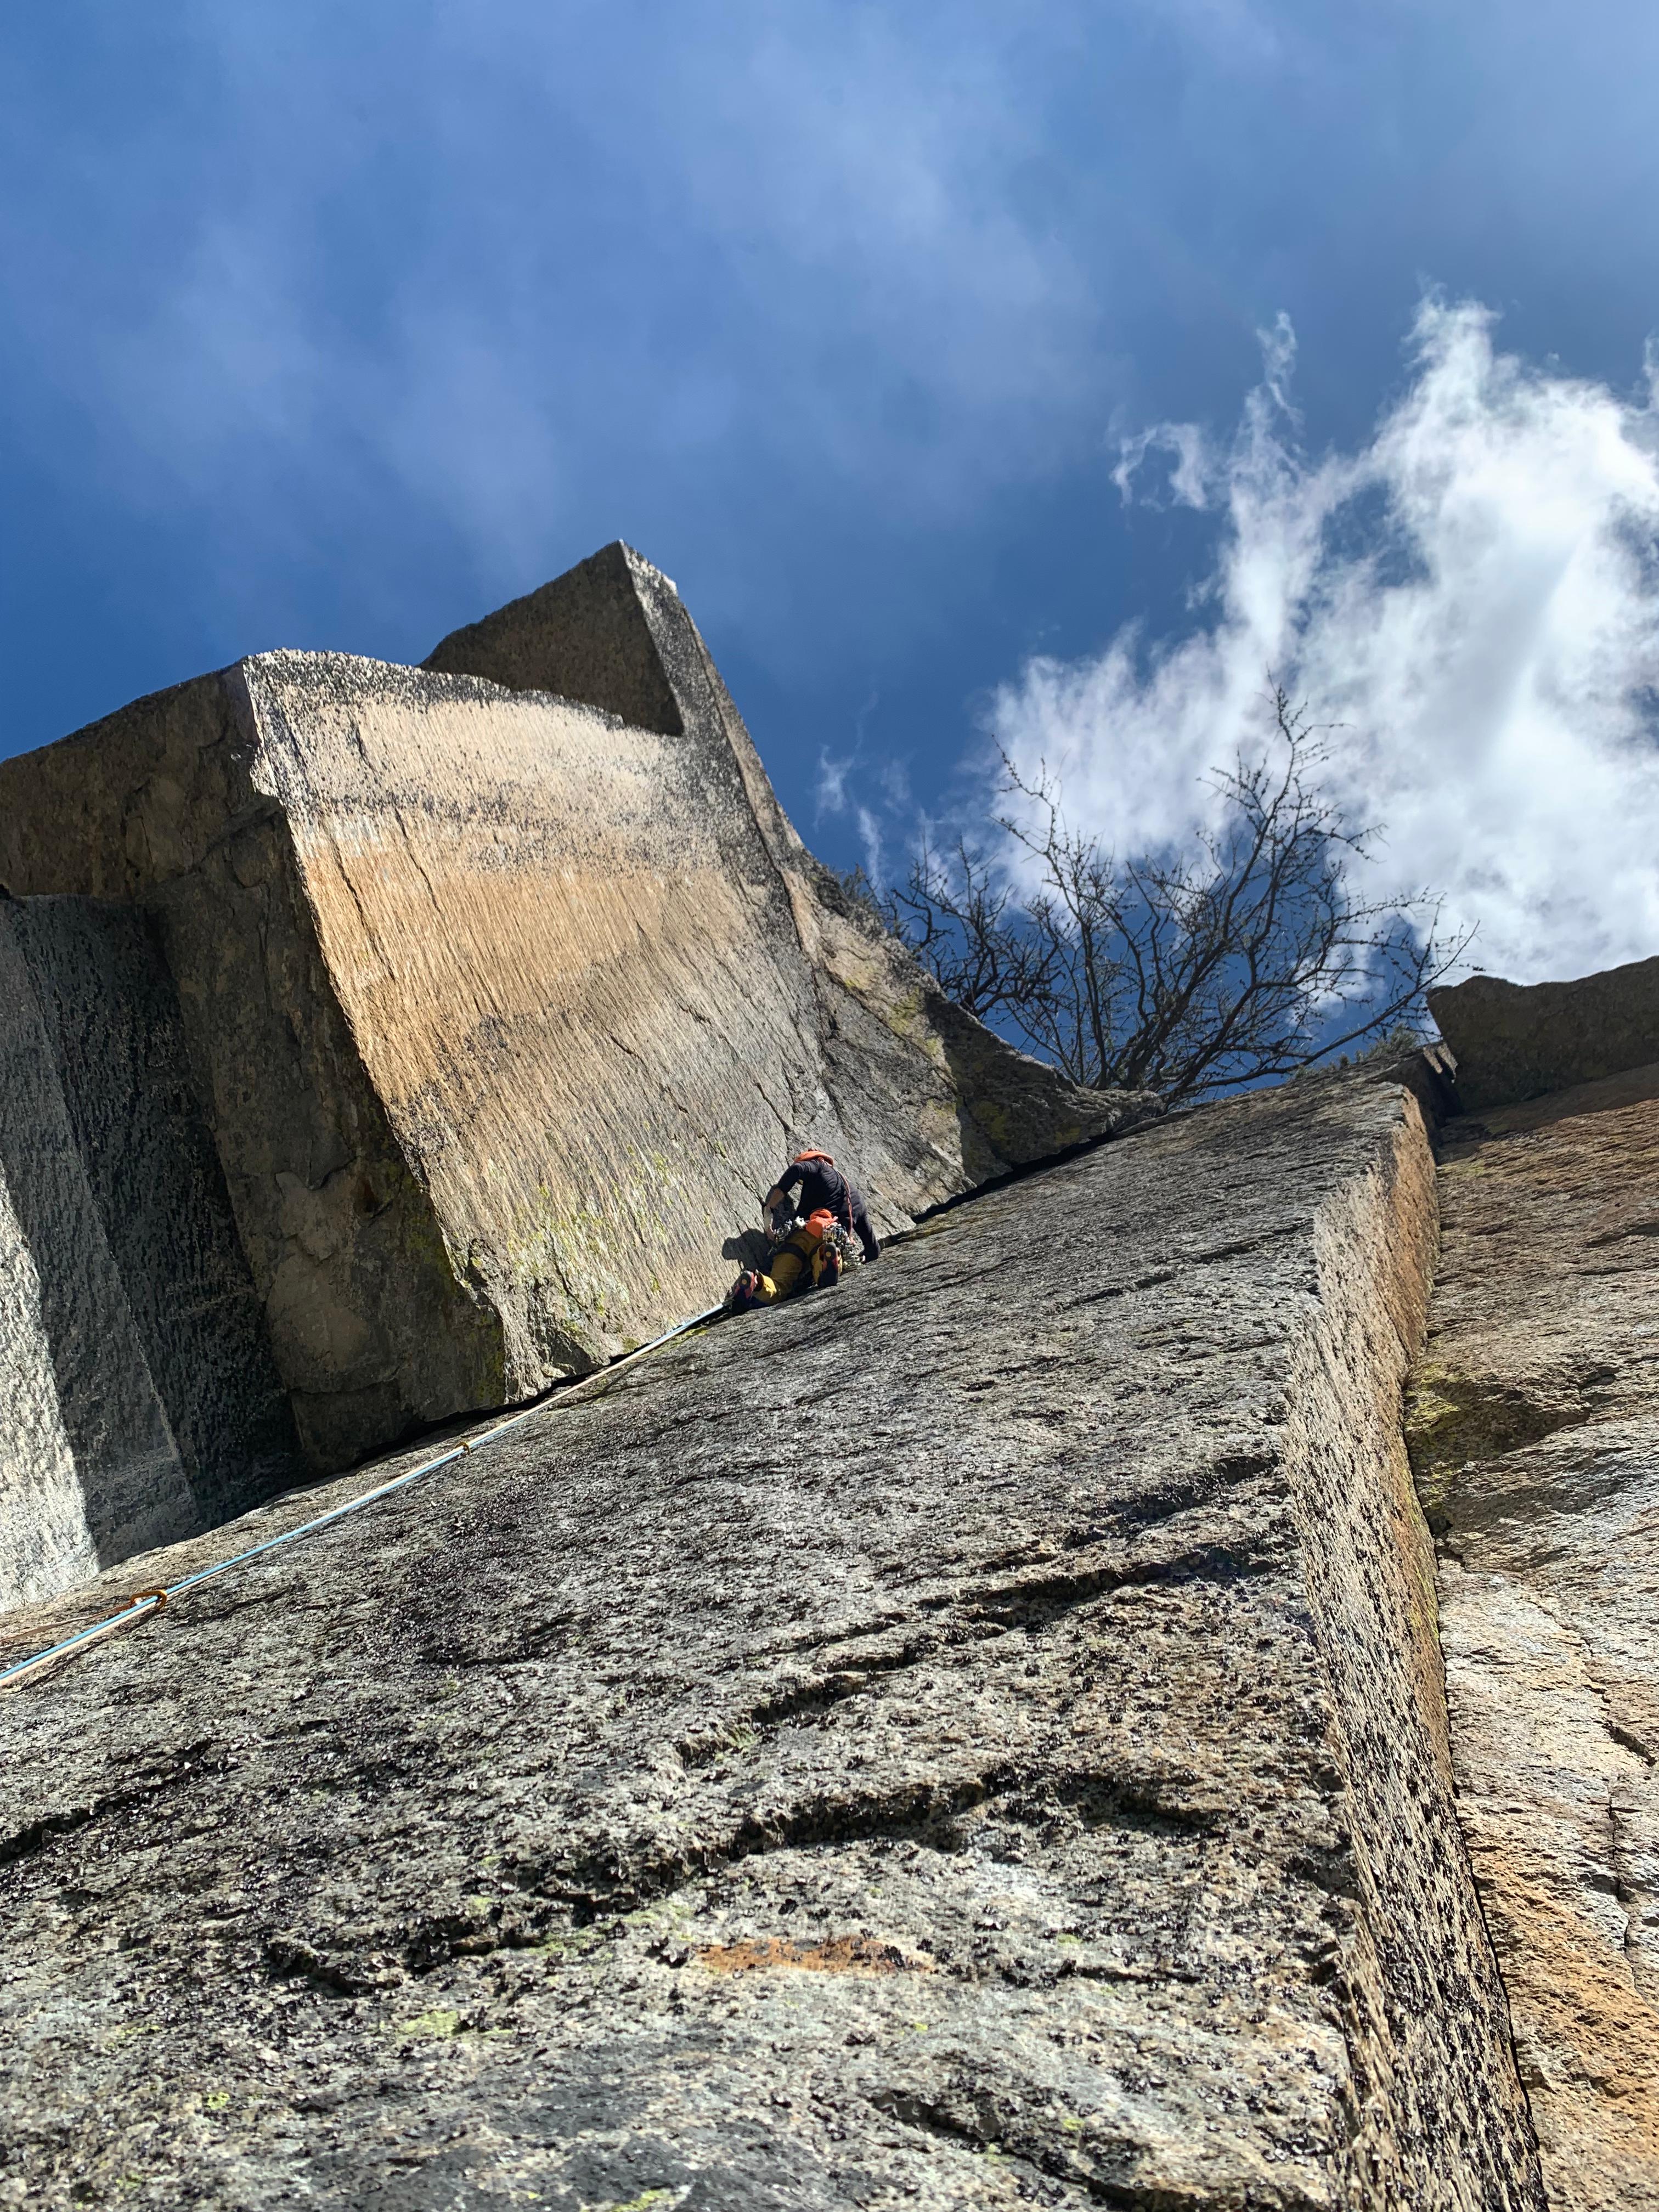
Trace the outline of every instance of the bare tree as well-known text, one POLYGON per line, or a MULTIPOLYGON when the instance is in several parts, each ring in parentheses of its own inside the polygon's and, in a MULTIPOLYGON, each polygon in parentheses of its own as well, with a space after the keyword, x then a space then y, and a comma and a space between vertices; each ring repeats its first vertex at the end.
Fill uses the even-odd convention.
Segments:
POLYGON ((924 847, 902 887, 877 898, 860 877, 852 881, 961 1005, 1018 1038, 1084 1085, 1154 1090, 1173 1103, 1285 1075, 1319 1060, 1383 1039, 1420 1016, 1422 996, 1468 946, 1437 943, 1438 903, 1425 896, 1401 903, 1358 898, 1351 881, 1380 832, 1353 829, 1316 785, 1326 751, 1305 711, 1276 687, 1272 704, 1281 744, 1212 779, 1224 803, 1220 829, 1201 832, 1188 854, 1115 860, 1095 836, 1072 827, 1046 770, 1027 781, 1004 752, 1005 797, 1024 803, 998 823, 1034 862, 1036 889, 1022 895, 984 854, 963 841, 948 855, 924 847))

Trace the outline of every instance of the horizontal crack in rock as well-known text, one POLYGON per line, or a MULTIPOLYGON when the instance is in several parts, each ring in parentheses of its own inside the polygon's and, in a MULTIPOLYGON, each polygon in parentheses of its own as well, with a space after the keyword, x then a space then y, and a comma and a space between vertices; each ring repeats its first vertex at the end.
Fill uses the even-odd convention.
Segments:
POLYGON ((343 1995, 357 1996, 401 1984, 408 1977, 401 1965, 380 1954, 355 1959, 321 1952, 292 1932, 276 1932, 265 1939, 264 1954, 268 1964, 279 1976, 300 1975, 319 1986, 343 1995))
MULTIPOLYGON (((958 2143, 981 2155, 993 2154, 1084 2192, 1097 2202, 1141 2212, 1194 2212, 1224 2201, 1243 2206, 1270 2203, 1275 2207, 1312 2207, 1315 2202, 1302 2191, 1274 2193, 1271 2199, 1246 2193, 1220 2200, 1212 2191, 1140 2185, 1103 2172, 1081 2150, 1043 2142, 1031 2127, 1013 2115, 998 2115, 981 2096, 964 2100, 965 2110, 939 2097, 895 2088, 876 2091, 871 2097, 872 2106, 901 2124, 942 2140, 958 2143)), ((1099 2151, 1127 2166, 1141 2156, 1139 2145, 1101 2143, 1099 2151)), ((1040 2184, 1032 2192, 1042 2202, 1040 2184)))
POLYGON ((1517 1387, 1427 1368, 1420 1370, 1409 1394, 1406 1416, 1406 1438, 1413 1474, 1425 1496, 1437 1504, 1443 1481, 1470 1463, 1478 1463, 1538 1442, 1564 1429, 1584 1425, 1594 1418, 1593 1407, 1544 1397, 1517 1387))
MULTIPOLYGON (((0 1841, 0 1865, 15 1863, 36 1853, 58 1838, 76 1832, 92 1823, 128 1812, 154 1799, 175 1784, 211 1770, 203 1757, 213 1746, 204 1741, 179 1753, 164 1767, 149 1771, 123 1789, 95 1799, 91 1804, 70 1808, 45 1816, 0 1841)), ((221 1770, 227 1762, 216 1763, 221 1770)))
POLYGON ((1196 1547, 1165 1561, 1132 1568, 1083 1570, 1012 1583, 963 1607, 967 1618, 994 1621, 1006 1627, 1044 1625, 1093 1600, 1129 1588, 1151 1588, 1193 1581, 1232 1583, 1271 1571, 1280 1563, 1276 1554, 1218 1545, 1196 1547))
POLYGON ((995 1767, 955 1782, 918 1781, 874 1795, 817 1795, 766 1816, 749 1816, 721 1838, 653 1855, 647 1846, 631 1862, 625 1844, 609 1844, 561 1861, 520 1860, 509 1869, 518 1886, 570 1909, 579 1924, 632 1911, 708 1873, 780 1850, 912 1837, 952 1852, 963 1847, 953 1824, 965 1813, 995 1801, 1024 1826, 1068 1814, 1085 1828, 1113 1825, 1201 1837, 1221 1827, 1225 1816, 1219 1808, 1173 1801, 1164 1793, 1185 1776, 1152 1777, 1084 1771, 1058 1777, 1022 1765, 995 1767))
MULTIPOLYGON (((981 1597, 939 1601, 941 1613, 954 1609, 956 1620, 939 1619, 894 1649, 861 1651, 852 1637, 842 1648, 841 1666, 781 1687, 712 1729, 683 1738, 675 1747, 687 1769, 704 1768, 737 1747, 744 1729, 775 1729, 806 1713, 823 1711, 866 1691, 883 1678, 948 1653, 964 1641, 1046 1627, 1082 1606, 1127 1588, 1154 1588, 1193 1580, 1233 1583, 1272 1571, 1279 1563, 1275 1555, 1249 1553, 1224 1546, 1206 1546, 1158 1564, 1048 1573, 992 1588, 981 1597)), ((1237 1480, 1274 1464, 1271 1455, 1218 1462, 1218 1470, 1237 1470, 1237 1480)))

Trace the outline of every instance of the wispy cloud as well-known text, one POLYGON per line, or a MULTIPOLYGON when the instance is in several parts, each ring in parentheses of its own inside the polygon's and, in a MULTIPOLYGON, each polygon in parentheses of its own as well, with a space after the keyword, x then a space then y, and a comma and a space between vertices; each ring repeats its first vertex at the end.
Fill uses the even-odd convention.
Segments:
POLYGON ((855 763, 853 755, 833 757, 826 748, 820 750, 815 795, 815 820, 818 822, 837 817, 844 811, 847 803, 846 781, 855 763))
POLYGON ((866 735, 870 720, 879 702, 879 694, 872 690, 856 715, 853 749, 845 755, 832 754, 827 747, 820 750, 814 796, 814 826, 850 814, 859 836, 865 872, 872 884, 880 887, 886 883, 887 827, 908 813, 911 805, 908 766, 902 757, 892 755, 872 763, 867 757, 866 735), (858 795, 854 778, 866 788, 874 786, 874 803, 858 795))
POLYGON ((1034 659, 994 700, 994 733, 1028 774, 1041 760, 1062 778, 1069 810, 1121 852, 1185 840, 1213 805, 1204 772, 1262 741, 1269 671, 1333 724, 1329 779, 1356 818, 1387 827, 1370 888, 1405 898, 1424 886, 1443 894, 1451 929, 1477 928, 1470 963, 1526 981, 1659 953, 1659 412, 1652 371, 1633 395, 1534 367, 1495 347, 1493 317, 1479 306, 1428 301, 1416 319, 1408 385, 1360 452, 1311 458, 1300 448, 1289 384, 1294 343, 1285 322, 1266 338, 1267 368, 1231 441, 1218 446, 1189 424, 1162 425, 1126 445, 1119 476, 1127 495, 1165 497, 1216 514, 1219 534, 1194 629, 1170 640, 1123 629, 1097 657, 1034 659))
POLYGON ((874 810, 860 803, 854 811, 862 848, 864 870, 871 884, 881 888, 886 882, 884 842, 880 817, 874 810))

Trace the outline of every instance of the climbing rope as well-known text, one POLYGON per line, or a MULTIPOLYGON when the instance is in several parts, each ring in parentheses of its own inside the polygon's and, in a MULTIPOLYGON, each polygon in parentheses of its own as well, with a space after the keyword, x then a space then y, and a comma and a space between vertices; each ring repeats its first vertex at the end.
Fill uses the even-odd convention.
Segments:
POLYGON ((434 1457, 321 1515, 169 1585, 149 1588, 134 1594, 121 1610, 1 1672, 0 1690, 15 1686, 52 1664, 162 1608, 179 1595, 274 1550, 312 1534, 487 1445, 539 1413, 561 1408, 596 1385, 608 1383, 618 1371, 704 1322, 717 1318, 724 1310, 719 1304, 682 1322, 558 1394, 503 1420, 477 1437, 461 1440, 434 1457))

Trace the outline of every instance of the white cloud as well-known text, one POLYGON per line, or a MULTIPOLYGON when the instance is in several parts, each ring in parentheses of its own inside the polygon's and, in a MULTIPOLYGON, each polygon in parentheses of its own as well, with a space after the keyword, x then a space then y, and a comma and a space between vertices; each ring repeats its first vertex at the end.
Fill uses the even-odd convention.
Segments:
POLYGON ((872 764, 866 757, 866 734, 870 720, 879 702, 879 694, 872 690, 854 719, 854 750, 843 756, 835 756, 827 747, 820 749, 814 797, 814 825, 850 812, 860 837, 864 870, 871 883, 880 887, 886 883, 885 842, 881 808, 899 817, 911 811, 911 798, 907 763, 902 757, 890 755, 872 764), (875 806, 859 798, 853 785, 855 775, 862 781, 872 777, 882 795, 875 806))
POLYGON ((825 817, 836 817, 843 812, 847 803, 846 784, 848 774, 854 765, 854 756, 835 757, 825 748, 820 748, 815 796, 815 819, 820 821, 825 817))
POLYGON ((1168 495, 1172 502, 1201 511, 1208 505, 1207 466, 1208 447, 1201 428, 1194 423, 1160 423, 1121 441, 1118 463, 1112 471, 1112 481, 1127 502, 1138 495, 1157 502, 1158 493, 1137 495, 1136 488, 1149 454, 1165 452, 1173 458, 1168 474, 1168 495))
POLYGON ((885 882, 884 842, 881 825, 878 816, 871 808, 860 804, 854 810, 863 850, 863 863, 866 874, 872 884, 882 886, 885 882))
POLYGON ((1186 839, 1212 805, 1204 772, 1261 741, 1268 671, 1334 723, 1329 781, 1358 821, 1386 824, 1387 837, 1365 888, 1404 898, 1423 885, 1443 895, 1449 929, 1479 928, 1468 963, 1527 981, 1659 954, 1659 401, 1652 375, 1640 397, 1539 369, 1498 351, 1485 309, 1429 301, 1416 319, 1411 380, 1361 453, 1310 459, 1299 450, 1287 388, 1293 345, 1286 322, 1266 339, 1267 369, 1230 446, 1218 449, 1189 425, 1163 425, 1126 445, 1120 482, 1134 496, 1157 453, 1170 455, 1169 496, 1218 514, 1219 538, 1195 631, 1152 641, 1131 628, 1085 662, 1036 659, 994 701, 995 733, 1028 774, 1041 758, 1062 779, 1069 811, 1121 852, 1186 839))
MULTIPOLYGON (((865 872, 872 883, 879 886, 886 881, 884 831, 878 811, 853 796, 848 787, 849 775, 858 765, 856 754, 837 758, 824 749, 820 751, 815 799, 815 823, 851 811, 861 844, 865 872)), ((889 770, 881 771, 878 779, 887 792, 896 788, 902 793, 902 803, 908 805, 908 793, 902 766, 896 769, 896 781, 889 770)))

